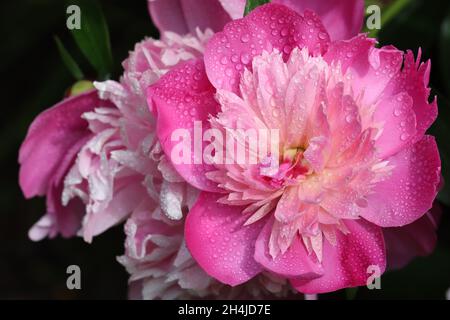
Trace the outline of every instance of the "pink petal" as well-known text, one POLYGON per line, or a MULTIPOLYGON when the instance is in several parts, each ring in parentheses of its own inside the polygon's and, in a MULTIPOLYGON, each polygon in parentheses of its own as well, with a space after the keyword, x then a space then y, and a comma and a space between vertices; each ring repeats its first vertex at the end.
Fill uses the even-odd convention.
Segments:
POLYGON ((321 293, 333 291, 348 287, 352 287, 366 285, 367 280, 371 273, 368 273, 368 266, 378 266, 382 274, 384 272, 386 263, 383 236, 381 228, 361 219, 359 220, 346 220, 345 223, 350 233, 345 235, 341 232, 336 233, 336 238, 337 242, 335 247, 324 239, 323 248, 323 262, 324 276, 310 280, 291 280, 291 284, 300 292, 310 294, 321 293))
POLYGON ((437 117, 437 104, 435 99, 430 103, 428 102, 430 90, 428 86, 430 73, 430 62, 420 63, 421 53, 420 49, 416 61, 411 51, 405 53, 391 46, 383 47, 379 49, 374 47, 375 40, 368 38, 364 35, 360 35, 349 40, 333 42, 325 56, 327 62, 341 63, 344 71, 350 71, 354 79, 353 86, 356 94, 363 93, 363 102, 369 105, 380 100, 394 97, 401 93, 407 93, 413 100, 412 108, 416 117, 416 134, 414 141, 420 140, 426 131, 437 117))
POLYGON ((269 248, 269 243, 272 232, 272 230, 274 219, 270 219, 266 224, 256 240, 256 245, 254 259, 266 269, 277 274, 287 278, 300 277, 303 279, 310 279, 315 278, 323 274, 323 269, 317 261, 318 260, 309 256, 303 243, 300 237, 296 235, 290 247, 284 254, 280 253, 275 259, 271 256, 269 248))
POLYGON ((425 256, 431 254, 436 246, 437 238, 436 232, 440 218, 441 212, 441 208, 436 204, 430 211, 421 218, 410 224, 403 227, 387 228, 383 228, 383 233, 386 245, 388 268, 393 269, 399 269, 404 267, 413 259, 418 256, 425 256))
POLYGON ((391 46, 379 48, 374 47, 376 40, 369 38, 366 35, 362 34, 349 40, 333 42, 325 56, 325 60, 330 63, 341 63, 344 72, 349 71, 354 79, 352 82, 355 95, 363 94, 363 102, 369 105, 376 102, 394 76, 400 72, 403 58, 403 52, 391 46))
POLYGON ((196 28, 200 28, 201 31, 204 31, 207 27, 215 31, 221 31, 225 25, 227 23, 231 20, 230 15, 226 12, 218 0, 181 0, 183 10, 187 23, 189 31, 194 34, 196 28))
POLYGON ((219 1, 225 10, 230 16, 233 20, 238 19, 243 17, 246 1, 247 0, 219 0, 219 1))
POLYGON ((68 238, 77 234, 81 227, 81 220, 86 211, 86 208, 82 201, 78 198, 73 199, 65 206, 62 205, 61 199, 63 186, 61 181, 60 185, 51 188, 51 189, 47 194, 46 202, 47 202, 47 213, 53 222, 53 231, 49 232, 48 237, 54 237, 59 233, 64 237, 68 238))
POLYGON ((409 50, 404 56, 404 61, 402 70, 394 77, 383 92, 384 96, 393 96, 406 91, 413 100, 413 109, 416 114, 417 129, 416 140, 417 141, 421 139, 427 130, 435 120, 438 112, 436 98, 430 104, 428 101, 430 93, 430 89, 428 87, 431 65, 430 61, 423 63, 420 62, 421 56, 421 51, 419 48, 419 52, 416 61, 415 61, 413 53, 409 50))
POLYGON ((326 154, 327 149, 329 145, 329 141, 326 137, 322 136, 317 136, 319 137, 314 137, 310 139, 308 147, 304 153, 304 157, 309 163, 312 169, 316 172, 321 172, 325 164, 326 154))
POLYGON ((164 151, 171 161, 177 171, 184 179, 195 187, 202 190, 209 191, 215 191, 219 190, 215 183, 205 177, 206 172, 214 170, 213 166, 204 164, 203 153, 200 152, 201 159, 194 159, 195 151, 194 140, 201 140, 203 135, 198 138, 194 136, 194 121, 201 121, 203 131, 211 127, 208 121, 209 116, 217 114, 218 104, 214 97, 214 89, 209 82, 205 74, 203 62, 197 59, 180 64, 165 75, 154 85, 148 89, 147 96, 150 105, 156 106, 157 120, 157 134, 164 151), (178 137, 172 141, 172 134, 178 129, 186 129, 185 132, 189 133, 190 139, 182 140, 190 142, 190 164, 179 160, 177 164, 172 157, 172 150, 181 143, 178 137))
POLYGON ((105 102, 101 102, 97 95, 97 91, 91 91, 64 100, 50 109, 46 110, 38 116, 30 126, 27 136, 20 149, 19 156, 19 163, 21 164, 19 176, 20 185, 25 196, 29 198, 39 195, 44 195, 47 191, 53 176, 61 166, 61 163, 66 163, 68 158, 72 160, 77 151, 73 152, 67 152, 79 141, 85 139, 90 135, 87 129, 88 123, 80 116, 86 112, 91 111, 102 104, 107 105, 105 102))
POLYGON ((237 93, 240 79, 245 67, 250 68, 253 57, 261 54, 264 50, 270 52, 276 49, 283 53, 285 60, 294 47, 307 47, 312 55, 323 54, 326 50, 330 41, 328 34, 317 16, 312 12, 306 10, 302 16, 282 5, 268 4, 259 7, 252 11, 249 15, 242 19, 232 21, 225 26, 224 31, 214 35, 207 45, 205 52, 205 63, 208 76, 213 85, 218 89, 225 89, 237 93))
POLYGON ((409 144, 416 135, 416 120, 415 113, 413 109, 413 100, 409 95, 403 92, 395 96, 380 100, 380 101, 375 108, 373 118, 376 123, 382 124, 382 132, 376 141, 375 145, 381 158, 386 158, 398 152, 409 144))
POLYGON ((223 205, 216 202, 222 195, 202 192, 195 205, 188 214, 185 227, 186 244, 193 257, 209 275, 226 284, 234 286, 246 282, 262 271, 262 267, 253 259, 255 247, 255 242, 266 220, 263 219, 248 226, 243 226, 248 217, 242 213, 243 207, 223 205))
POLYGON ((166 31, 170 31, 175 32, 179 34, 185 34, 189 33, 183 10, 181 4, 181 0, 148 0, 148 9, 151 16, 153 22, 161 33, 166 31))
POLYGON ((301 14, 306 10, 314 11, 320 18, 333 41, 344 39, 348 39, 358 34, 362 29, 364 14, 364 0, 305 0, 272 0, 272 2, 285 5, 301 14))
POLYGON ((146 196, 147 192, 139 180, 135 183, 124 183, 124 186, 118 186, 113 198, 105 209, 99 212, 93 213, 89 213, 85 218, 83 224, 83 236, 85 241, 90 243, 94 237, 102 233, 111 227, 123 221, 133 210, 137 208, 140 203, 146 196))
MULTIPOLYGON (((231 20, 230 15, 224 9, 218 0, 148 0, 148 7, 153 21, 161 32, 170 31, 180 34, 193 33, 194 35, 197 27, 203 32, 207 27, 215 31, 220 31, 227 22, 231 20)), ((229 10, 236 10, 236 8, 230 7, 229 10)))
POLYGON ((392 227, 403 226, 413 222, 421 217, 432 207, 433 201, 437 193, 438 187, 440 180, 440 169, 441 165, 438 151, 436 143, 433 137, 429 136, 424 136, 421 140, 410 147, 387 159, 390 166, 394 166, 391 175, 383 181, 377 183, 372 193, 367 197, 368 207, 362 211, 361 215, 366 219, 382 227, 392 227))

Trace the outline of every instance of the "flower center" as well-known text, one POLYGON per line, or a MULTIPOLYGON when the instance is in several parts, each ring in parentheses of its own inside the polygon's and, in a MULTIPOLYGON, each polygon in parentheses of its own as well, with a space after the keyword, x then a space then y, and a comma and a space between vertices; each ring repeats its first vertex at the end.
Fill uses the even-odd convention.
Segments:
POLYGON ((281 156, 278 162, 270 155, 263 159, 259 165, 259 172, 263 181, 270 184, 273 187, 280 188, 297 184, 299 181, 303 181, 312 171, 304 157, 304 149, 300 147, 294 147, 285 150, 281 156))

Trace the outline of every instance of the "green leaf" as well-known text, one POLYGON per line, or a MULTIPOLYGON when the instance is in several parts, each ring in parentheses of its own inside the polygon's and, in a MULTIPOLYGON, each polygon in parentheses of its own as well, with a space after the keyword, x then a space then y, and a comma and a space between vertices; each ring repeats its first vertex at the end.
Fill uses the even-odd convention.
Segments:
POLYGON ((101 8, 97 0, 79 0, 75 1, 70 1, 70 4, 75 4, 79 6, 81 10, 81 28, 70 30, 77 44, 81 51, 98 73, 98 76, 102 79, 107 78, 112 71, 113 65, 113 61, 108 27, 101 8))
MULTIPOLYGON (((408 7, 411 3, 412 0, 395 0, 387 7, 382 11, 381 16, 381 26, 382 28, 403 11, 405 7, 408 7)), ((364 31, 369 31, 369 36, 373 38, 376 38, 380 30, 376 29, 372 30, 366 30, 364 31)))
POLYGON ((244 17, 246 15, 254 9, 259 6, 270 2, 270 0, 247 0, 244 13, 244 17))
POLYGON ((450 55, 450 11, 448 13, 443 22, 442 22, 440 38, 439 43, 440 50, 439 55, 440 53, 440 62, 442 66, 441 70, 442 78, 447 94, 450 95, 450 63, 449 59, 450 55))
POLYGON ((54 39, 63 62, 70 72, 75 79, 80 80, 84 78, 83 72, 81 70, 76 62, 70 54, 66 49, 59 38, 55 35, 54 39))

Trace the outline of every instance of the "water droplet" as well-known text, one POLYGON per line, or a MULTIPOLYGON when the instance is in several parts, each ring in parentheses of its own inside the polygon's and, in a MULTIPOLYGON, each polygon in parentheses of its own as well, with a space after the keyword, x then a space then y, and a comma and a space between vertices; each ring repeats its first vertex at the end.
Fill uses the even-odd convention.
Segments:
POLYGON ((230 77, 233 75, 233 70, 231 68, 227 68, 225 72, 226 75, 230 77))
POLYGON ((247 53, 242 53, 241 58, 241 62, 244 64, 248 64, 250 61, 250 55, 247 53))
POLYGON ((320 38, 318 39, 325 40, 327 38, 327 34, 324 32, 319 32, 318 37, 320 38))
POLYGON ((246 43, 249 41, 249 35, 247 34, 243 34, 241 37, 241 42, 246 43))
POLYGON ((395 109, 394 112, 394 116, 398 117, 399 116, 403 113, 402 112, 400 109, 395 109))

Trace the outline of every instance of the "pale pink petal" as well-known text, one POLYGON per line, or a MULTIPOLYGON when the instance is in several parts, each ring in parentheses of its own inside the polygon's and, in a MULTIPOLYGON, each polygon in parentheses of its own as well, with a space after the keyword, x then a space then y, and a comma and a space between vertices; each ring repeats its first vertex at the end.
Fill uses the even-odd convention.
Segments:
POLYGON ((204 131, 210 127, 208 117, 217 113, 218 105, 214 97, 214 89, 209 82, 205 74, 203 62, 199 60, 191 60, 185 63, 180 64, 160 79, 158 83, 149 88, 147 93, 149 104, 153 103, 156 107, 157 119, 157 134, 164 151, 180 175, 188 182, 198 189, 209 191, 217 191, 218 189, 212 181, 206 178, 205 173, 215 168, 205 164, 202 152, 194 152, 196 149, 194 141, 202 140, 203 131, 200 131, 200 138, 195 137, 194 122, 200 122, 204 131), (191 152, 187 156, 187 161, 180 159, 175 162, 172 152, 176 146, 181 143, 191 152), (181 130, 189 136, 172 136, 181 130))
POLYGON ((123 221, 139 204, 146 192, 143 186, 139 183, 135 184, 127 184, 115 192, 114 198, 109 202, 108 206, 103 211, 88 214, 83 222, 83 236, 86 242, 91 242, 94 236, 96 236, 113 226, 123 221))
POLYGON ((239 81, 245 67, 250 68, 253 57, 261 54, 264 50, 270 52, 276 49, 283 53, 285 60, 295 47, 307 47, 312 55, 324 54, 330 41, 328 34, 317 16, 312 12, 306 10, 302 16, 282 5, 268 4, 257 8, 243 19, 235 20, 226 25, 223 32, 216 33, 207 45, 205 52, 205 63, 208 76, 213 85, 217 88, 238 92, 239 81))
POLYGON ((255 247, 255 242, 266 219, 263 219, 248 226, 243 226, 248 217, 242 214, 243 207, 223 205, 216 202, 221 195, 202 192, 195 205, 188 214, 185 227, 186 244, 193 257, 208 274, 222 282, 234 286, 246 282, 262 271, 262 268, 253 258, 255 247))
POLYGON ((440 169, 441 165, 438 151, 436 143, 433 137, 429 136, 424 136, 424 138, 409 148, 401 151, 397 154, 387 159, 389 162, 388 166, 393 166, 391 175, 383 181, 377 183, 373 190, 372 194, 367 196, 368 206, 362 211, 361 215, 366 219, 382 227, 393 227, 406 225, 418 219, 432 207, 433 201, 437 193, 440 180, 440 169))
POLYGON ((238 19, 243 17, 246 1, 247 0, 219 0, 219 1, 225 10, 230 16, 233 20, 238 19))
POLYGON ((341 232, 337 232, 336 237, 336 245, 332 245, 326 240, 324 240, 323 249, 323 262, 324 276, 310 280, 291 280, 291 284, 299 291, 303 293, 311 294, 335 291, 343 288, 366 285, 367 280, 371 273, 368 273, 368 266, 378 266, 380 273, 384 272, 386 263, 385 252, 382 230, 378 227, 361 219, 356 221, 346 220, 345 224, 350 233, 345 235, 341 232))
POLYGON ((53 220, 52 215, 46 214, 40 218, 30 229, 28 233, 28 237, 33 241, 40 241, 47 237, 52 238, 56 235, 56 231, 53 220))
POLYGON ((331 37, 331 40, 336 41, 334 40, 348 39, 358 34, 361 30, 363 25, 364 11, 364 0, 272 0, 273 3, 277 3, 285 5, 301 14, 306 10, 314 11, 320 18, 331 37))

